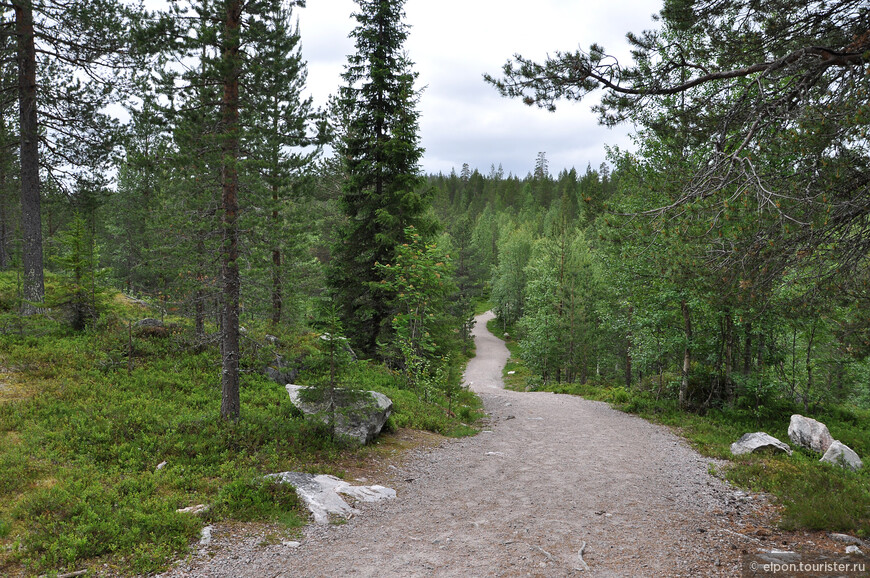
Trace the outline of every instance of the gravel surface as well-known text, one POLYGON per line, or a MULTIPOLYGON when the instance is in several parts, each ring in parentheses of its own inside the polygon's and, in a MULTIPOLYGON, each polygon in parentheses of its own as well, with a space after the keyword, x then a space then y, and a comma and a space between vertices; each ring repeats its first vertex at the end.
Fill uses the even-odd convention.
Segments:
POLYGON ((606 404, 566 395, 504 391, 500 374, 508 353, 503 343, 486 331, 487 316, 480 316, 475 331, 477 356, 468 366, 465 379, 481 397, 490 416, 484 431, 472 438, 440 441, 423 449, 408 450, 405 462, 385 469, 380 478, 364 480, 396 488, 398 499, 374 504, 356 504, 362 513, 341 525, 309 525, 297 542, 263 539, 262 533, 247 536, 232 527, 212 529, 212 540, 163 576, 253 577, 362 576, 740 576, 740 555, 771 547, 789 548, 767 529, 758 530, 769 507, 763 498, 739 492, 708 473, 713 460, 703 458, 667 429, 612 409, 606 404))

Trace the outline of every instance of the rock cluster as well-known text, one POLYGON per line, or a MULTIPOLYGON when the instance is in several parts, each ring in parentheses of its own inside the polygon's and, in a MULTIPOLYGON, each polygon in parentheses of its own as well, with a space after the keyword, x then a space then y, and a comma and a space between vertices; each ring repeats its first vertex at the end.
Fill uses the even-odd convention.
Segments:
MULTIPOLYGON (((823 455, 820 461, 831 463, 854 470, 860 469, 863 465, 859 456, 850 448, 833 437, 825 424, 814 419, 795 414, 791 416, 788 432, 789 438, 795 445, 823 455)), ((764 451, 783 452, 791 455, 792 451, 789 446, 774 437, 762 432, 744 434, 741 438, 731 445, 731 451, 733 455, 739 455, 764 451)))

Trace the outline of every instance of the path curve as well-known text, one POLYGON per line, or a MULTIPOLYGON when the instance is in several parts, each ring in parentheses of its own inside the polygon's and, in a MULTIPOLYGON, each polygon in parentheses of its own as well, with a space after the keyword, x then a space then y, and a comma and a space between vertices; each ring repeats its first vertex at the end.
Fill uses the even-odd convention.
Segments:
POLYGON ((486 330, 488 315, 478 316, 474 334, 478 353, 467 368, 466 379, 481 398, 490 417, 487 429, 471 439, 447 440, 396 470, 392 480, 376 480, 396 488, 398 499, 360 507, 362 513, 341 526, 309 526, 300 546, 266 545, 251 541, 209 551, 203 550, 168 574, 182 576, 332 577, 495 576, 739 576, 739 555, 755 544, 737 530, 751 517, 755 501, 708 474, 709 462, 667 429, 612 409, 606 404, 553 393, 521 393, 503 390, 501 372, 508 353, 503 343, 486 330))

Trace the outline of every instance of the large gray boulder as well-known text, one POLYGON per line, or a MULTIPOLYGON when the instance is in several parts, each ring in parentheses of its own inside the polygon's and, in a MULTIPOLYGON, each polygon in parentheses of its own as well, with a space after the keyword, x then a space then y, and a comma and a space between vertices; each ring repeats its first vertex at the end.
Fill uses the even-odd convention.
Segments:
POLYGON ((755 453, 767 451, 774 453, 778 453, 783 452, 791 456, 792 452, 790 447, 776 438, 764 432, 757 432, 753 433, 746 433, 738 440, 732 444, 730 448, 733 455, 741 455, 749 453, 755 453))
POLYGON ((859 456, 851 448, 836 440, 830 444, 820 461, 822 461, 838 465, 848 468, 854 471, 862 468, 863 464, 859 456))
POLYGON ((392 401, 386 396, 378 392, 370 391, 354 391, 343 389, 336 389, 332 401, 328 399, 318 402, 306 401, 304 393, 309 387, 287 384, 286 387, 292 403, 307 416, 329 423, 330 418, 334 415, 336 433, 354 438, 362 444, 369 443, 378 435, 392 412, 392 401))
POLYGON ((295 380, 299 373, 299 369, 288 364, 281 355, 276 354, 274 360, 264 368, 264 373, 267 377, 280 384, 285 385, 295 380))
POLYGON ((795 413, 791 418, 788 430, 788 435, 791 441, 796 445, 813 451, 822 454, 826 452, 834 440, 825 424, 813 419, 795 413))
POLYGON ((318 475, 296 472, 283 472, 275 474, 271 474, 266 477, 278 483, 286 483, 294 486, 297 494, 312 513, 316 523, 328 523, 330 516, 348 517, 358 512, 342 498, 341 494, 363 502, 373 502, 397 497, 394 489, 378 485, 366 486, 354 486, 336 477, 328 475, 318 475))

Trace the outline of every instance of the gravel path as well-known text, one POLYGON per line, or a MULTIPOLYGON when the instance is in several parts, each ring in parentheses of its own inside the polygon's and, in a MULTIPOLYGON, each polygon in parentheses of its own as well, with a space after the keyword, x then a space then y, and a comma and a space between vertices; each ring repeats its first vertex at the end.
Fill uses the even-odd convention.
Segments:
POLYGON ((614 410, 605 404, 565 395, 504 391, 500 374, 508 353, 502 342, 485 330, 489 314, 478 317, 475 333, 477 356, 468 366, 465 379, 482 398, 490 418, 485 431, 472 438, 442 441, 437 447, 413 451, 407 463, 391 471, 390 479, 367 481, 395 487, 399 498, 388 502, 358 505, 363 512, 344 525, 308 526, 298 547, 262 544, 262 538, 215 532, 213 541, 164 576, 254 576, 258 577, 339 576, 675 576, 740 575, 740 554, 757 551, 763 539, 750 534, 765 501, 739 492, 707 473, 712 460, 703 458, 667 429, 614 410))

